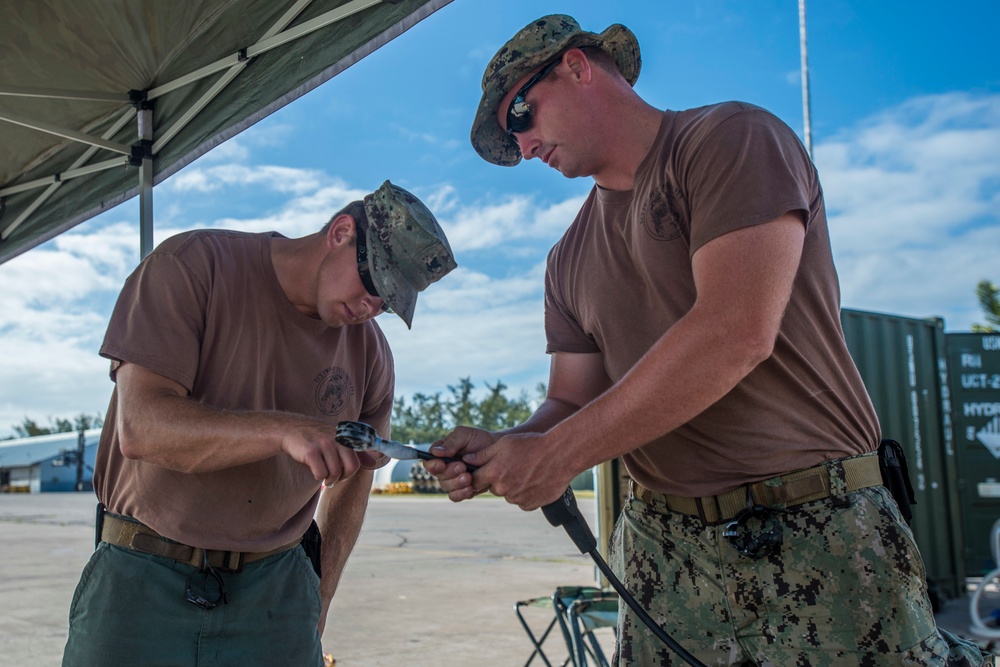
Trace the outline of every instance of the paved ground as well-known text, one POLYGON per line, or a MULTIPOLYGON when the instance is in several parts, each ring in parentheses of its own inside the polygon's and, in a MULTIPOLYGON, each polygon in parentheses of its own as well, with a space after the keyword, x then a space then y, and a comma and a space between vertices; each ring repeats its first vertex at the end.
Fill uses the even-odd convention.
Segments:
MULTIPOLYGON (((324 648, 336 658, 338 667, 375 667, 395 665, 450 667, 504 667, 524 664, 532 649, 512 610, 517 600, 546 595, 558 585, 592 585, 595 570, 560 529, 551 528, 540 513, 526 514, 493 497, 456 505, 439 496, 373 496, 366 524, 332 608, 332 617, 324 638, 324 648)), ((78 577, 93 548, 92 516, 95 500, 88 494, 0 495, 0 663, 28 667, 58 665, 66 635, 66 614, 78 577)), ((968 637, 969 618, 966 600, 951 600, 937 620, 942 627, 968 637)), ((984 610, 1000 607, 1000 594, 990 592, 984 610)), ((544 610, 530 610, 539 624, 550 618, 544 610)), ((611 637, 605 636, 603 643, 610 652, 611 637)), ((582 501, 584 510, 592 510, 592 502, 582 501)), ((560 662, 566 653, 553 652, 560 662)))
MULTIPOLYGON (((336 658, 338 667, 375 667, 395 665, 450 667, 523 665, 532 648, 512 609, 515 601, 550 594, 557 585, 593 585, 594 569, 563 532, 548 525, 541 513, 526 514, 496 498, 480 498, 457 506, 440 496, 373 496, 364 528, 333 604, 324 642, 325 650, 336 658)), ((66 636, 67 612, 79 575, 93 549, 93 514, 95 501, 91 493, 76 494, 0 495, 0 664, 27 667, 59 665, 66 636)), ((551 619, 551 611, 534 610, 533 622, 551 619)), ((604 642, 610 653, 610 634, 604 642)))

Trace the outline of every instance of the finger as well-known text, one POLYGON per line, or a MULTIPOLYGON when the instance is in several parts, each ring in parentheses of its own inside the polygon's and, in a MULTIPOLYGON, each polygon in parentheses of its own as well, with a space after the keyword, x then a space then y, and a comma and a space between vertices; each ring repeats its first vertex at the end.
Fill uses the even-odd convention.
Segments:
POLYGON ((348 479, 358 472, 362 466, 357 452, 350 448, 338 444, 337 447, 341 472, 340 479, 348 479))
POLYGON ((444 479, 445 478, 439 478, 440 483, 443 490, 450 494, 453 492, 464 489, 473 490, 472 483, 472 476, 468 473, 462 473, 456 477, 444 479))
POLYGON ((435 456, 452 457, 469 446, 474 439, 478 430, 460 426, 456 428, 443 439, 435 442, 431 447, 431 451, 435 456))
POLYGON ((493 443, 477 451, 465 453, 461 458, 466 464, 473 465, 477 467, 482 467, 496 456, 499 450, 497 443, 493 443))
POLYGON ((342 478, 343 472, 340 454, 339 445, 332 447, 326 447, 322 449, 323 459, 326 465, 327 470, 327 474, 324 480, 324 486, 331 486, 342 478))
POLYGON ((328 467, 321 453, 316 451, 310 451, 302 462, 309 467, 310 471, 315 479, 319 481, 323 481, 328 477, 329 473, 328 467))
POLYGON ((453 502, 459 502, 473 498, 475 494, 470 485, 448 493, 449 499, 453 502))
POLYGON ((361 451, 357 452, 360 463, 362 469, 374 470, 386 466, 391 458, 372 449, 367 451, 361 451))
POLYGON ((423 464, 426 469, 441 480, 452 479, 467 471, 467 466, 461 462, 447 462, 435 459, 424 461, 423 464))
POLYGON ((444 440, 435 442, 430 448, 430 452, 435 456, 443 458, 449 458, 454 456, 461 450, 464 445, 455 440, 451 440, 451 434, 444 440))

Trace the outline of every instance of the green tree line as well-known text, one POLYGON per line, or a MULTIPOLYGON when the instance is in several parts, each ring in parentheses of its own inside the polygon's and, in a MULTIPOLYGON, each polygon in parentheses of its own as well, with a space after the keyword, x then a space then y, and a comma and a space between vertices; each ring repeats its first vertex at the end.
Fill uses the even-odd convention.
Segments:
POLYGON ((978 283, 976 291, 977 299, 983 312, 986 324, 972 324, 972 332, 983 333, 1000 333, 1000 288, 988 280, 983 280, 978 283))
POLYGON ((104 419, 98 412, 93 415, 82 413, 72 419, 54 418, 50 417, 48 426, 41 425, 36 421, 26 416, 21 423, 12 425, 15 435, 0 439, 6 440, 58 433, 71 432, 77 432, 103 426, 104 419))
POLYGON ((486 395, 478 400, 474 394, 475 386, 468 377, 460 379, 457 385, 449 385, 447 396, 439 392, 433 394, 415 393, 409 401, 402 397, 395 399, 392 417, 392 438, 401 442, 429 443, 441 439, 458 425, 471 426, 493 431, 512 427, 526 420, 545 396, 545 384, 539 384, 534 402, 524 390, 516 397, 506 396, 507 385, 498 380, 493 386, 485 382, 486 395))

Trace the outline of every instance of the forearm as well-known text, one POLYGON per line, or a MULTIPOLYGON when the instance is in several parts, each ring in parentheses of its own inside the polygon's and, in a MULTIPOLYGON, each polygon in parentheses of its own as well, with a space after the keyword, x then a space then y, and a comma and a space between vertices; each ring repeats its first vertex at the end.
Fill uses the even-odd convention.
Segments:
POLYGON ((581 408, 579 406, 559 399, 548 397, 542 403, 526 421, 516 426, 496 433, 499 436, 514 434, 545 433, 581 408))
POLYGON ((322 537, 322 566, 321 593, 323 603, 321 629, 325 622, 329 606, 335 593, 348 558, 356 543, 362 527, 370 493, 373 475, 372 471, 362 470, 351 478, 337 483, 331 488, 324 489, 315 518, 322 537))
POLYGON ((769 352, 769 348, 743 336, 743 331, 722 326, 709 315, 693 310, 665 334, 622 379, 586 406, 552 428, 545 439, 553 456, 561 458, 564 465, 582 471, 631 451, 685 424, 731 391, 769 352))
POLYGON ((218 470, 265 459, 281 453, 283 439, 290 430, 306 427, 325 428, 323 422, 300 415, 274 411, 245 411, 216 409, 183 396, 166 393, 154 397, 120 398, 117 423, 122 450, 125 455, 164 467, 190 473, 218 470))

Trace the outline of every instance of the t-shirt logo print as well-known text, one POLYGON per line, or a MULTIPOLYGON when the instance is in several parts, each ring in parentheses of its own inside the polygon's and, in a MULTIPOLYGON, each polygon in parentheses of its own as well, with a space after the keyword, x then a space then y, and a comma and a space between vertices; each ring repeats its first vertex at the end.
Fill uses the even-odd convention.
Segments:
POLYGON ((315 379, 317 385, 315 395, 317 407, 323 414, 331 416, 341 412, 346 406, 349 400, 354 394, 354 387, 348 372, 339 367, 332 366, 319 373, 315 379))
POLYGON ((647 200, 642 209, 642 223, 648 233, 655 239, 665 241, 676 239, 681 235, 679 218, 676 209, 676 203, 672 193, 666 190, 656 190, 647 200))

